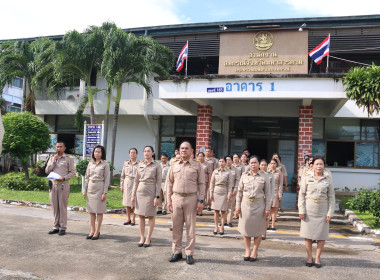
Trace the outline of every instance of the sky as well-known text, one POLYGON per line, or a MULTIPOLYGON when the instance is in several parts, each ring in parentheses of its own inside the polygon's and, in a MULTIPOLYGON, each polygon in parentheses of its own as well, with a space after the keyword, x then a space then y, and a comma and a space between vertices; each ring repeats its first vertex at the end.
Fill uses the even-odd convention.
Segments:
POLYGON ((0 40, 35 37, 51 35, 62 35, 74 29, 81 32, 91 25, 100 25, 105 21, 113 21, 121 28, 141 27, 174 24, 227 21, 267 19, 294 18, 333 16, 342 16, 380 14, 380 0, 320 0, 316 1, 304 0, 136 0, 66 0, 62 1, 46 0, 0 0, 0 40))

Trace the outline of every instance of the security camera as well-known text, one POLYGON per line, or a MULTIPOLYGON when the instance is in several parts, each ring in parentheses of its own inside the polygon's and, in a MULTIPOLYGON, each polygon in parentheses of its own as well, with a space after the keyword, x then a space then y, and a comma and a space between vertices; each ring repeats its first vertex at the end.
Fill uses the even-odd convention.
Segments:
POLYGON ((303 23, 298 30, 299 31, 303 31, 303 28, 306 27, 306 23, 303 23))

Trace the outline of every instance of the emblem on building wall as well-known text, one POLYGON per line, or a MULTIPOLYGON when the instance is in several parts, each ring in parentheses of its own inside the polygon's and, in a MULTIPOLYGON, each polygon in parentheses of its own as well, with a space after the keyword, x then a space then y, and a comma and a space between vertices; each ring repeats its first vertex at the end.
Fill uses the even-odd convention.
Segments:
POLYGON ((259 32, 254 36, 253 43, 253 44, 256 49, 260 51, 265 51, 271 48, 274 42, 274 39, 272 34, 268 32, 264 31, 260 32, 259 32))

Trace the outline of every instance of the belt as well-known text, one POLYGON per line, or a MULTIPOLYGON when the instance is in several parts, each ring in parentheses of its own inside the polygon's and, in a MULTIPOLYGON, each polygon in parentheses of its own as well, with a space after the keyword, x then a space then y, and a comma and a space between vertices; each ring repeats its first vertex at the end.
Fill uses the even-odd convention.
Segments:
POLYGON ((91 183, 104 182, 104 180, 90 180, 91 183))
POLYGON ((224 185, 218 184, 220 185, 215 185, 221 187, 225 187, 228 188, 226 187, 228 186, 224 185))
POLYGON ((251 202, 253 202, 260 201, 264 199, 264 197, 256 198, 250 198, 246 196, 243 196, 243 198, 251 202))
POLYGON ((197 195, 197 192, 191 193, 180 193, 174 192, 174 194, 175 194, 182 197, 188 197, 192 196, 197 195))
POLYGON ((56 185, 60 185, 66 183, 64 182, 68 182, 68 180, 64 180, 66 181, 53 181, 53 184, 56 185))
POLYGON ((127 178, 130 180, 132 180, 136 177, 127 176, 127 178))
POLYGON ((307 199, 307 200, 312 201, 315 203, 319 204, 322 203, 326 203, 329 201, 327 200, 316 200, 308 198, 307 199))
POLYGON ((144 184, 147 185, 154 185, 157 183, 153 182, 139 182, 144 184))

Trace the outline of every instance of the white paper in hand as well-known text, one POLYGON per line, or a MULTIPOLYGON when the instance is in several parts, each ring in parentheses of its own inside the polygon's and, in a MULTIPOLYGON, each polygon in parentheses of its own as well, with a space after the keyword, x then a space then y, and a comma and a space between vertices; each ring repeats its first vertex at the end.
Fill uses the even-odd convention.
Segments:
POLYGON ((57 174, 59 173, 52 172, 45 178, 50 179, 56 179, 57 180, 61 178, 61 175, 57 174))

